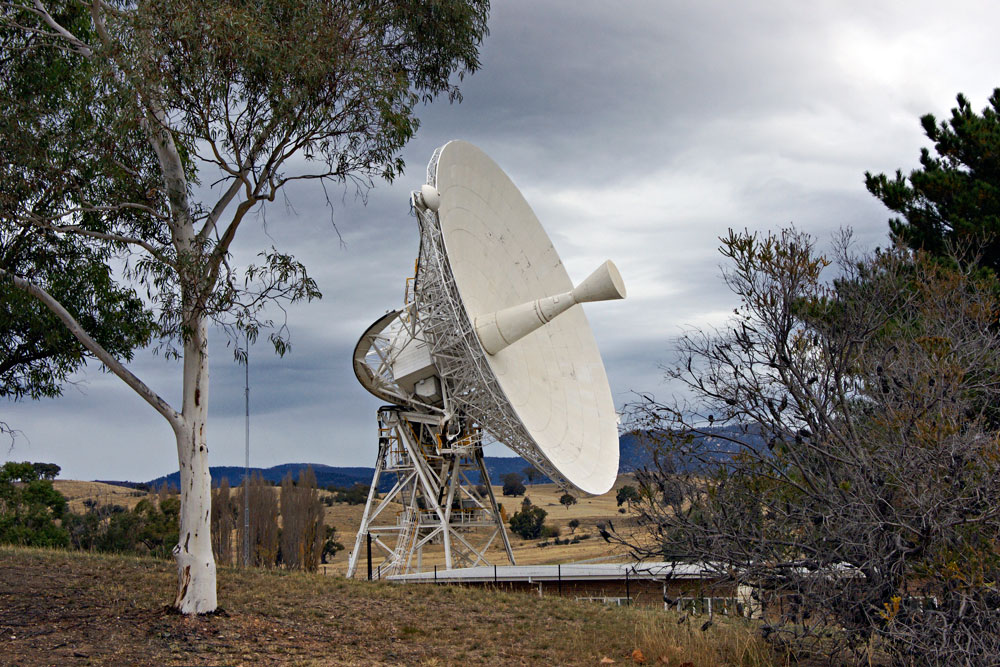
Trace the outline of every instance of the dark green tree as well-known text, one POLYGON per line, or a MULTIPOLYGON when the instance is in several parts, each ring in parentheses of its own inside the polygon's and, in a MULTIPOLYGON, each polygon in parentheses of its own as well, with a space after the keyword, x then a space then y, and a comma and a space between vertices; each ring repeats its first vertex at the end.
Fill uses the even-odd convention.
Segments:
POLYGON ((136 541, 145 547, 146 551, 154 556, 164 558, 169 557, 178 539, 180 522, 181 504, 179 496, 161 494, 156 503, 150 498, 142 500, 133 511, 138 517, 138 533, 135 537, 136 541))
POLYGON ((920 168, 911 171, 908 178, 898 169, 894 177, 866 172, 865 181, 868 190, 899 217, 891 218, 889 225, 894 237, 911 248, 924 250, 938 257, 947 255, 949 250, 981 252, 981 264, 1000 274, 1000 88, 993 92, 981 115, 974 112, 968 100, 961 93, 957 97, 957 106, 951 110, 951 118, 939 123, 931 113, 920 118, 925 135, 933 142, 933 151, 924 147, 920 153, 920 168))
MULTIPOLYGON (((104 148, 109 140, 100 103, 89 83, 90 63, 67 51, 47 48, 41 37, 0 22, 0 180, 0 304, 0 397, 34 399, 59 395, 62 382, 91 355, 49 309, 26 293, 11 287, 3 272, 30 280, 50 293, 112 354, 129 360, 133 349, 150 341, 153 320, 135 291, 114 281, 107 261, 113 248, 57 233, 47 222, 53 213, 78 210, 87 201, 112 196, 134 199, 156 185, 156 173, 134 159, 115 168, 104 148), (130 169, 138 178, 119 181, 110 178, 118 168, 130 169)), ((83 35, 89 35, 89 10, 74 2, 55 14, 58 21, 83 35)), ((97 234, 109 227, 111 217, 132 215, 130 211, 95 210, 88 213, 88 224, 97 234)), ((126 141, 133 144, 141 138, 132 133, 126 141)))
POLYGON ((67 504, 66 498, 54 489, 51 481, 40 479, 32 463, 6 462, 0 470, 0 543, 34 546, 60 547, 69 545, 69 532, 55 522, 66 514, 67 504))
POLYGON ((624 485, 619 488, 616 494, 616 502, 619 507, 626 503, 630 509, 632 504, 640 500, 640 495, 635 487, 631 485, 624 485))
POLYGON ((560 498, 560 503, 564 505, 567 509, 578 502, 576 497, 568 493, 564 493, 560 498))
POLYGON ((529 485, 534 484, 536 480, 541 479, 542 475, 537 469, 532 466, 528 466, 523 469, 522 472, 529 485))
POLYGON ((61 470, 60 466, 56 464, 36 462, 32 464, 39 478, 46 480, 54 480, 58 475, 61 470))
POLYGON ((532 539, 537 539, 542 536, 544 521, 547 515, 546 511, 539 507, 528 504, 512 516, 509 523, 512 531, 523 539, 527 540, 532 539))
POLYGON ((502 477, 503 486, 502 491, 503 496, 511 496, 516 497, 524 494, 526 490, 519 473, 508 473, 502 477))
POLYGON ((132 511, 119 505, 99 506, 95 503, 85 503, 88 509, 82 514, 67 513, 62 516, 62 525, 68 532, 71 546, 78 549, 117 553, 150 555, 160 558, 169 557, 178 535, 179 499, 174 495, 163 494, 159 499, 152 497, 142 499, 132 511))
POLYGON ((335 557, 338 552, 345 549, 344 545, 339 541, 336 527, 332 526, 325 526, 325 538, 323 544, 321 556, 321 562, 325 564, 331 559, 335 557))
POLYGON ((338 503, 346 503, 350 505, 366 504, 370 488, 371 486, 360 482, 356 482, 350 487, 345 488, 339 487, 331 487, 328 489, 334 493, 333 500, 338 503))

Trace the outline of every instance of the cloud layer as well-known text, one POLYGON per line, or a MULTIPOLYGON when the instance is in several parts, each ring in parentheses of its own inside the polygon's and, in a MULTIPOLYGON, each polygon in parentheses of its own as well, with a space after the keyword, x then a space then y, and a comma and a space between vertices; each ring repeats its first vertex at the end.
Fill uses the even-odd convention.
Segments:
MULTIPOLYGON (((629 287, 629 300, 587 308, 619 406, 638 391, 667 395, 659 367, 671 360, 670 341, 686 325, 720 324, 735 304, 720 282, 718 238, 730 228, 772 229, 791 222, 824 240, 840 226, 853 226, 862 245, 885 244, 887 212, 863 190, 863 172, 913 168, 924 144, 918 118, 928 112, 944 117, 962 91, 980 108, 999 81, 1000 55, 994 44, 1000 9, 992 2, 966 2, 955 8, 929 2, 573 2, 495 1, 480 71, 463 82, 464 103, 436 102, 422 110, 423 125, 404 153, 408 172, 393 185, 379 184, 363 202, 351 191, 333 192, 333 216, 317 186, 298 185, 238 242, 235 260, 244 264, 270 245, 297 255, 320 284, 324 300, 288 309, 293 353, 277 359, 262 342, 251 350, 252 463, 263 467, 297 460, 339 465, 372 465, 376 449, 374 414, 379 404, 356 383, 349 361, 353 345, 368 323, 400 303, 417 248, 416 224, 408 214, 408 192, 423 183, 424 167, 434 148, 455 137, 474 142, 492 156, 518 184, 542 221, 575 281, 608 257, 616 261, 629 287)), ((3 419, 23 432, 6 458, 55 461, 69 478, 145 480, 177 468, 173 439, 166 423, 119 381, 92 364, 58 400, 4 406, 3 419)), ((220 334, 213 339, 209 435, 214 465, 234 465, 243 462, 244 374, 220 334)), ((179 398, 180 367, 161 358, 141 354, 132 367, 169 400, 179 398)))

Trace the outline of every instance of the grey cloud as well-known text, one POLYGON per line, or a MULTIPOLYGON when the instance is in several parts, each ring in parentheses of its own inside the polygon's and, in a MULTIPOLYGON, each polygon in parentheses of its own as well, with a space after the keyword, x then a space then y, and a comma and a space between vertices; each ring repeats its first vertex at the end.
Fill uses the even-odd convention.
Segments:
MULTIPOLYGON (((885 243, 887 213, 863 188, 863 172, 912 168, 924 143, 917 117, 928 111, 944 116, 960 90, 982 107, 1000 68, 994 33, 1000 9, 983 0, 952 7, 930 2, 800 2, 740 3, 712 1, 555 2, 495 1, 480 72, 463 81, 464 103, 437 102, 421 110, 422 127, 403 153, 408 171, 394 184, 378 183, 362 201, 352 188, 329 188, 335 234, 324 193, 311 183, 298 184, 266 212, 266 221, 245 225, 234 249, 234 264, 244 266, 271 244, 303 261, 325 295, 321 301, 289 307, 287 315, 294 350, 277 359, 262 340, 251 351, 253 463, 264 466, 292 460, 367 466, 375 460, 374 400, 357 384, 350 366, 350 351, 365 327, 389 308, 398 307, 417 251, 417 228, 408 210, 408 192, 424 181, 424 168, 434 148, 455 137, 475 142, 496 160, 523 190, 577 281, 608 256, 617 262, 629 286, 629 300, 587 308, 619 406, 640 390, 666 397, 680 388, 663 382, 659 365, 672 362, 670 342, 687 325, 720 324, 736 303, 720 279, 718 239, 729 228, 772 229, 791 222, 825 242, 839 226, 853 226, 862 248, 885 243)), ((5 406, 3 419, 26 432, 7 457, 54 460, 72 477, 148 479, 177 467, 172 436, 162 420, 117 380, 90 368, 78 378, 87 384, 58 400, 5 406)), ((234 363, 222 337, 213 335, 210 440, 213 464, 239 464, 243 455, 243 369, 234 363)), ((178 398, 179 366, 142 355, 132 366, 171 401, 178 398)))

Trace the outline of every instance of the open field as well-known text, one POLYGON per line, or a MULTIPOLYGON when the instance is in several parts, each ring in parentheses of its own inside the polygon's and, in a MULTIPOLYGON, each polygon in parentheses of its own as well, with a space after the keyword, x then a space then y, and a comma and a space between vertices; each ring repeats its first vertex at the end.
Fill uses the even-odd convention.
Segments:
POLYGON ((607 607, 566 599, 432 585, 412 586, 352 581, 316 574, 219 568, 219 599, 225 613, 193 618, 183 617, 166 609, 175 588, 176 572, 172 562, 155 559, 0 546, 0 663, 23 665, 73 664, 154 665, 280 665, 443 665, 490 664, 599 665, 604 658, 633 665, 633 651, 640 650, 648 664, 693 665, 777 665, 745 622, 719 619, 705 631, 698 630, 701 619, 686 621, 672 612, 607 607))
POLYGON ((53 480, 53 487, 68 499, 70 512, 83 513, 86 509, 83 501, 88 500, 94 501, 98 506, 117 505, 132 509, 146 496, 146 492, 139 491, 126 487, 98 482, 67 480, 53 480))
MULTIPOLYGON (((617 488, 624 484, 633 483, 631 476, 622 475, 610 493, 590 498, 579 498, 577 503, 568 508, 558 503, 563 491, 554 484, 541 484, 528 486, 525 496, 548 513, 546 524, 559 527, 563 537, 588 536, 577 544, 556 545, 550 540, 523 540, 508 531, 517 564, 550 564, 576 562, 595 559, 614 560, 625 555, 600 538, 596 525, 611 518, 617 524, 628 521, 628 517, 619 513, 615 498, 617 488), (574 518, 580 521, 580 525, 572 535, 567 523, 574 518), (547 541, 550 546, 538 547, 547 541)), ((349 550, 353 548, 354 541, 364 509, 363 505, 338 504, 326 509, 326 524, 336 526, 340 541, 347 547, 326 566, 332 573, 343 574, 346 570, 349 550)), ((499 504, 505 508, 508 517, 520 509, 524 497, 502 497, 502 486, 493 486, 499 504)), ((440 546, 431 545, 425 548, 423 561, 426 568, 445 565, 440 546)), ((498 539, 489 552, 491 562, 503 564, 507 561, 498 539)))
MULTIPOLYGON (((524 565, 566 563, 593 560, 610 561, 625 555, 600 538, 596 525, 611 518, 617 527, 628 522, 629 517, 620 513, 615 499, 617 488, 635 482, 630 475, 621 475, 610 493, 590 498, 578 498, 578 503, 567 508, 558 502, 563 492, 556 484, 527 485, 525 496, 548 513, 546 524, 559 527, 563 537, 587 536, 576 544, 554 545, 551 540, 522 540, 508 531, 516 562, 524 565), (568 522, 576 518, 581 524, 572 534, 568 522), (538 547, 547 541, 549 546, 538 547)), ((71 511, 84 512, 84 500, 92 500, 100 506, 112 504, 133 508, 146 494, 123 487, 94 482, 55 480, 54 487, 69 498, 71 511)), ((364 505, 349 505, 341 503, 325 508, 325 524, 337 527, 339 540, 346 548, 323 567, 331 574, 342 574, 346 572, 349 552, 352 548, 364 509, 364 505)), ((509 516, 520 509, 524 497, 502 497, 502 486, 493 486, 494 493, 509 516)), ((430 544, 424 551, 424 567, 444 566, 443 553, 440 546, 430 544)), ((489 552, 491 562, 503 565, 507 561, 498 539, 489 552)))

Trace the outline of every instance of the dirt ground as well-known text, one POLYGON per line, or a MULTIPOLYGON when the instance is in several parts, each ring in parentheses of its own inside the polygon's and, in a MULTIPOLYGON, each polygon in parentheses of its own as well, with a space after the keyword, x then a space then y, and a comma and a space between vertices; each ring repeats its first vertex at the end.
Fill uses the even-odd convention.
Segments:
MULTIPOLYGON (((669 650, 694 658, 694 665, 719 664, 719 660, 701 652, 712 649, 685 647, 680 639, 664 645, 662 631, 648 632, 650 619, 666 619, 668 629, 680 627, 670 616, 570 600, 445 586, 410 586, 352 581, 314 574, 220 568, 219 576, 220 613, 202 617, 182 617, 168 608, 177 577, 172 562, 143 558, 0 546, 0 665, 449 665, 482 664, 509 665, 598 665, 604 658, 631 665, 632 652, 639 647, 652 656, 669 650)), ((717 639, 697 633, 691 636, 703 642, 717 639)), ((737 630, 738 643, 749 636, 745 630, 737 630)))

